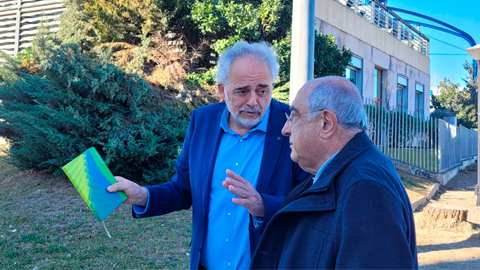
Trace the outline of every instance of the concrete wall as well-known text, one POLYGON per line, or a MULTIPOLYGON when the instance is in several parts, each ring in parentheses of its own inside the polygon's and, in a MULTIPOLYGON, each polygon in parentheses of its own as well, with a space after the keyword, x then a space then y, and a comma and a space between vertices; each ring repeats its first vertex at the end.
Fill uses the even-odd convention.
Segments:
POLYGON ((432 172, 398 160, 392 159, 391 160, 394 165, 397 169, 417 176, 422 178, 436 181, 442 185, 445 185, 462 170, 474 163, 477 162, 478 156, 473 157, 462 161, 462 163, 449 169, 448 171, 441 173, 436 174, 432 172))
POLYGON ((373 99, 374 83, 374 73, 375 67, 379 68, 383 70, 383 79, 385 83, 383 87, 383 101, 392 106, 396 106, 397 75, 402 75, 408 78, 408 112, 414 112, 415 108, 415 83, 418 82, 424 85, 424 115, 427 119, 430 113, 429 110, 430 98, 429 94, 430 84, 430 61, 428 57, 409 47, 389 34, 353 12, 344 6, 333 0, 316 0, 316 27, 317 31, 322 31, 326 34, 332 34, 336 39, 338 45, 347 47, 358 57, 363 59, 362 82, 362 93, 364 97, 373 99))

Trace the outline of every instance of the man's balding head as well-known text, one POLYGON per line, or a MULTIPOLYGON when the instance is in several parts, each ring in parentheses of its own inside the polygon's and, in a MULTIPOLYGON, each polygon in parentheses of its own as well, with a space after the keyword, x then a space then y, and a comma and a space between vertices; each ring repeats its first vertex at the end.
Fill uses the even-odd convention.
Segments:
POLYGON ((312 80, 307 83, 301 88, 291 106, 291 114, 282 131, 285 136, 289 136, 292 151, 291 156, 292 160, 298 163, 305 171, 315 174, 326 160, 339 151, 358 133, 367 129, 367 117, 363 105, 361 97, 356 87, 348 80, 342 77, 337 77, 331 76, 312 80))
POLYGON ((318 111, 327 109, 333 112, 337 117, 339 125, 348 130, 354 130, 363 131, 367 129, 368 124, 368 120, 359 91, 353 83, 344 77, 333 76, 329 76, 310 81, 305 86, 309 88, 310 92, 309 92, 307 105, 310 112, 310 116, 314 116, 318 111))

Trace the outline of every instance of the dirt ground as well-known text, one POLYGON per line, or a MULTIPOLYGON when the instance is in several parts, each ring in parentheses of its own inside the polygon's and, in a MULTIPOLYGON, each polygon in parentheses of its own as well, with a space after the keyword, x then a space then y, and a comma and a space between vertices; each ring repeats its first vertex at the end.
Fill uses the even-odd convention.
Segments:
POLYGON ((476 207, 476 195, 474 195, 474 188, 477 182, 477 169, 475 164, 458 173, 445 187, 441 187, 435 196, 415 213, 416 231, 417 236, 418 256, 420 269, 460 269, 464 270, 469 269, 480 269, 480 207, 476 207), (427 203, 439 203, 464 207, 468 209, 467 222, 455 222, 451 220, 433 221, 430 219, 424 210, 427 203))
POLYGON ((399 176, 400 176, 405 187, 410 200, 412 203, 417 200, 424 196, 427 196, 429 192, 437 182, 433 180, 429 180, 419 177, 413 175, 402 171, 398 171, 399 176))

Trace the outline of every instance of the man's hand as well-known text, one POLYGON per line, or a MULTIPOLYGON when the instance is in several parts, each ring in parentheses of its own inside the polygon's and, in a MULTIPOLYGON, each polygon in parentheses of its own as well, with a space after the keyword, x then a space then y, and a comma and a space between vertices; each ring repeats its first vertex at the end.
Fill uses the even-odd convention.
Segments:
POLYGON ((243 178, 239 175, 232 171, 227 169, 226 173, 229 177, 226 178, 221 184, 231 192, 240 198, 232 198, 232 202, 236 204, 245 207, 249 211, 252 216, 259 217, 263 217, 265 213, 265 208, 263 198, 250 183, 243 178))
POLYGON ((119 176, 115 176, 118 183, 113 184, 106 189, 110 192, 124 191, 128 197, 124 203, 129 204, 133 204, 141 206, 146 206, 148 198, 148 192, 146 188, 142 187, 135 183, 129 180, 119 176))

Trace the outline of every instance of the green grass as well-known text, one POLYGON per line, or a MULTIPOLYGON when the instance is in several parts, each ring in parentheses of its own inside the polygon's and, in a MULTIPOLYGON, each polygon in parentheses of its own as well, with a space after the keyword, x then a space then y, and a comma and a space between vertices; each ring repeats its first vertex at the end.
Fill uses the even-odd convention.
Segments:
POLYGON ((112 236, 111 240, 70 182, 64 178, 51 178, 44 174, 36 172, 20 172, 14 167, 6 163, 7 156, 0 156, 0 269, 83 269, 144 269, 148 268, 177 269, 189 268, 191 227, 191 210, 183 211, 163 216, 136 220, 131 217, 131 206, 122 205, 117 213, 108 217, 105 222, 112 236))
POLYGON ((413 181, 412 180, 405 177, 401 177, 401 180, 406 189, 411 189, 415 187, 415 188, 426 189, 425 185, 422 184, 417 182, 413 181))
POLYGON ((401 149, 393 148, 379 147, 377 148, 391 158, 411 164, 421 168, 423 168, 433 172, 437 172, 438 163, 439 162, 435 160, 438 158, 435 149, 426 150, 408 149, 407 148, 401 149))

